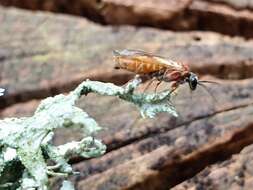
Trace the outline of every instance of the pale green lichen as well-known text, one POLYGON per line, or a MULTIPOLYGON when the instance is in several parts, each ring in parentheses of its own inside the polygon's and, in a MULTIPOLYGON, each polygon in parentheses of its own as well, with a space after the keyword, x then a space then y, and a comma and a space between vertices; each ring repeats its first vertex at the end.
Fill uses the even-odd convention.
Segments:
MULTIPOLYGON (((48 176, 60 176, 67 177, 75 173, 67 162, 73 157, 80 156, 86 158, 90 158, 100 156, 105 153, 106 147, 101 141, 93 138, 93 134, 101 129, 94 119, 81 109, 75 106, 76 101, 83 95, 90 93, 97 93, 102 95, 115 96, 132 103, 139 107, 142 117, 153 117, 160 112, 167 112, 175 116, 178 116, 173 106, 169 104, 170 92, 166 91, 154 94, 136 93, 134 91, 142 81, 138 78, 136 78, 124 87, 120 87, 113 84, 87 80, 82 83, 73 91, 68 95, 58 95, 54 97, 50 97, 42 101, 32 117, 14 118, 8 118, 0 121, 0 189, 33 189, 44 190, 48 189, 48 176), (55 147, 52 143, 55 128, 62 128, 64 127, 79 128, 83 130, 84 138, 78 142, 76 141, 55 147), (53 161, 55 165, 49 166, 47 160, 53 161)), ((64 182, 61 189, 68 189, 67 186, 73 189, 69 182, 64 182)))
POLYGON ((5 91, 5 89, 1 88, 0 89, 0 96, 3 96, 5 91))
POLYGON ((86 81, 80 84, 79 86, 73 93, 78 95, 87 94, 91 92, 94 92, 103 95, 113 96, 117 96, 122 99, 129 102, 134 103, 140 110, 142 117, 147 117, 151 118, 155 117, 157 113, 164 112, 166 112, 176 117, 178 116, 178 115, 174 107, 170 102, 170 96, 171 94, 169 90, 164 91, 159 93, 145 94, 147 93, 135 93, 135 91, 134 91, 140 84, 142 82, 140 78, 136 77, 135 79, 127 84, 125 88, 121 87, 119 87, 111 83, 104 83, 96 81, 86 81))
POLYGON ((74 188, 72 184, 70 183, 72 182, 67 181, 63 181, 63 182, 62 186, 60 190, 74 190, 74 188))

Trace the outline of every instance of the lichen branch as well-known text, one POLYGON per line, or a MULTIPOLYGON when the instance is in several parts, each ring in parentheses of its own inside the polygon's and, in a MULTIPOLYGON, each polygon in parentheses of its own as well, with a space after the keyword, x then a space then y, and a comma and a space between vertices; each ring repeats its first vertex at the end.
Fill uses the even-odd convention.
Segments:
POLYGON ((5 91, 5 89, 1 88, 0 89, 0 96, 3 96, 5 91))
MULTIPOLYGON (((46 190, 48 185, 48 177, 60 175, 66 177, 75 173, 68 161, 73 157, 79 156, 89 158, 100 156, 105 153, 106 147, 102 142, 92 136, 101 128, 94 119, 81 109, 75 105, 76 101, 83 95, 90 93, 96 93, 102 95, 115 96, 121 99, 132 103, 138 106, 143 117, 153 117, 160 112, 167 112, 175 116, 178 116, 173 106, 168 103, 170 98, 170 92, 166 91, 159 93, 148 94, 142 93, 136 93, 135 90, 142 81, 138 77, 127 84, 125 88, 117 86, 111 83, 104 83, 96 81, 91 81, 87 80, 82 83, 73 91, 68 95, 58 95, 54 97, 50 97, 42 101, 32 117, 14 118, 8 118, 0 121, 0 188, 32 189, 36 188, 40 190, 46 190), (67 127, 82 129, 84 138, 80 141, 75 141, 59 146, 53 146, 52 141, 55 129, 67 127), (55 165, 48 165, 47 160, 53 161, 55 165), (13 175, 7 175, 12 171, 17 171, 17 167, 19 170, 13 175)), ((70 186, 66 181, 64 183, 70 186)), ((66 188, 63 185, 62 189, 66 188)))
POLYGON ((119 98, 132 103, 139 107, 141 114, 144 118, 147 117, 151 118, 155 117, 157 113, 166 112, 176 117, 179 116, 178 115, 174 107, 170 102, 170 98, 171 94, 169 90, 164 91, 159 93, 153 93, 149 94, 143 93, 135 93, 135 89, 140 85, 142 81, 138 76, 135 79, 127 84, 125 88, 117 86, 111 83, 104 83, 96 81, 91 81, 87 80, 80 84, 75 91, 73 91, 77 98, 84 94, 86 95, 91 92, 96 93, 101 95, 114 96, 118 96, 119 98))

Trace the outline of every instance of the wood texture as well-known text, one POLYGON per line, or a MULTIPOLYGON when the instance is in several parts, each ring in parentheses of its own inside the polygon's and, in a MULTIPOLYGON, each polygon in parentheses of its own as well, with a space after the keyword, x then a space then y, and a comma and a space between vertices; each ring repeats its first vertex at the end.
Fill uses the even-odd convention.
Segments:
MULTIPOLYGON (((176 118, 161 113, 156 119, 141 119, 137 109, 131 105, 114 97, 103 97, 91 94, 79 101, 79 106, 87 111, 105 130, 101 131, 97 136, 107 144, 108 149, 106 154, 99 158, 88 160, 77 158, 70 160, 76 170, 80 171, 80 176, 73 176, 72 180, 78 189, 102 190, 113 189, 121 190, 144 189, 150 190, 187 187, 194 187, 203 181, 201 170, 206 171, 205 167, 215 164, 213 171, 219 162, 229 160, 231 155, 236 154, 239 159, 243 153, 237 154, 245 147, 253 143, 253 81, 252 77, 253 69, 253 41, 237 37, 230 37, 210 32, 174 32, 148 28, 138 28, 130 26, 123 26, 119 27, 98 25, 85 19, 62 15, 55 15, 51 13, 32 12, 15 9, 0 8, 0 37, 0 59, 1 74, 0 86, 7 89, 7 94, 0 99, 1 111, 1 117, 32 115, 40 99, 47 96, 69 91, 81 81, 88 78, 122 84, 128 81, 133 75, 127 72, 114 70, 112 60, 112 50, 128 48, 133 49, 140 49, 169 57, 177 61, 189 63, 191 70, 199 75, 201 79, 218 81, 220 85, 208 85, 208 89, 216 96, 216 102, 201 86, 191 94, 187 85, 181 87, 172 101, 176 106, 180 116, 176 118), (186 180, 195 176, 197 180, 196 184, 186 180)), ((59 131, 53 140, 56 145, 68 141, 80 138, 79 131, 59 131)), ((164 83, 158 90, 168 89, 168 83, 164 83)), ((221 167, 230 167, 228 164, 221 167)), ((144 84, 139 90, 144 89, 144 84)), ((231 171, 231 176, 236 175, 231 171)), ((154 89, 153 85, 150 90, 154 89)))
POLYGON ((56 0, 0 0, 0 4, 7 6, 14 6, 34 10, 43 10, 78 15, 86 17, 101 24, 118 25, 124 25, 151 26, 166 29, 177 30, 209 30, 234 36, 235 35, 243 36, 247 38, 252 38, 253 34, 252 30, 253 24, 253 4, 252 0, 161 0, 157 1, 153 0, 147 0, 143 1, 139 0, 135 1, 131 0, 86 0, 88 1, 77 0, 70 1, 56 0))

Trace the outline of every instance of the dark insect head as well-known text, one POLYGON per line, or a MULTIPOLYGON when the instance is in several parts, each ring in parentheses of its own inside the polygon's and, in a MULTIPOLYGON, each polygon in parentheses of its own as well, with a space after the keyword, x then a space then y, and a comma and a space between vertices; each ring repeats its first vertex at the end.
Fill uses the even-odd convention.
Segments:
POLYGON ((186 83, 187 81, 191 90, 195 90, 198 84, 199 84, 197 75, 191 72, 189 75, 190 76, 186 78, 186 83))
POLYGON ((214 81, 203 80, 199 80, 197 76, 197 75, 191 72, 189 72, 187 76, 186 74, 185 82, 187 82, 188 83, 191 90, 196 90, 196 89, 198 85, 202 87, 212 98, 216 103, 217 101, 217 100, 214 95, 207 87, 205 84, 205 83, 216 84, 220 84, 214 81))

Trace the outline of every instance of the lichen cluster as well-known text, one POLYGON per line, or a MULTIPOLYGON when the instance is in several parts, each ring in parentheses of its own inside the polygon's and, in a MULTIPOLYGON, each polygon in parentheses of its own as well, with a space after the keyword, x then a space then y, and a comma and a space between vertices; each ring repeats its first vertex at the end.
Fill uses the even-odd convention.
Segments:
POLYGON ((3 96, 5 91, 5 89, 1 88, 0 89, 0 96, 3 96))
MULTIPOLYGON (((131 102, 139 108, 142 116, 151 118, 160 112, 167 112, 175 116, 178 116, 173 106, 169 104, 170 92, 166 91, 159 93, 150 94, 140 93, 135 93, 135 90, 141 82, 140 78, 136 78, 124 87, 120 87, 113 84, 87 80, 82 83, 73 91, 68 95, 58 95, 54 97, 50 97, 42 101, 32 117, 14 118, 8 118, 0 121, 0 189, 33 189, 44 190, 48 189, 48 178, 51 176, 61 176, 66 177, 75 174, 68 162, 72 157, 79 156, 86 158, 90 158, 100 156, 105 153, 106 147, 101 141, 93 137, 96 132, 101 129, 94 119, 81 109, 75 106, 76 101, 83 95, 90 93, 97 93, 101 95, 116 96, 126 101, 131 102), (70 142, 59 146, 53 146, 52 141, 55 129, 66 127, 77 128, 82 129, 84 137, 81 141, 70 142), (47 163, 54 163, 54 165, 50 165, 47 163)), ((64 181, 61 189, 74 189, 70 182, 64 181)))

